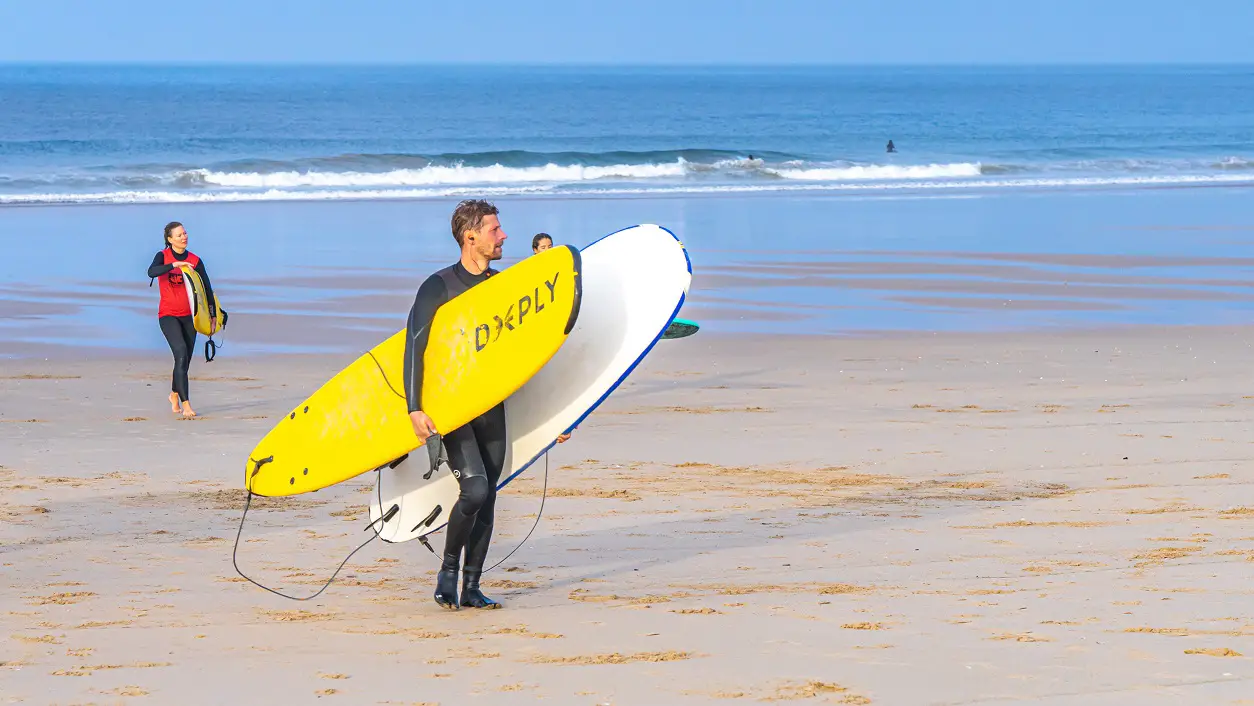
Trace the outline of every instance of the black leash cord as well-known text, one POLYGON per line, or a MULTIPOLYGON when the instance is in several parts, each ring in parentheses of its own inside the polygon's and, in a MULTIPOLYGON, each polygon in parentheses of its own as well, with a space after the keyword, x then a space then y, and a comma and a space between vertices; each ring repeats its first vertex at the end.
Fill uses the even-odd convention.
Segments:
MULTIPOLYGON (((359 551, 372 541, 378 537, 377 531, 368 539, 348 554, 326 582, 316 593, 306 597, 299 597, 288 595, 259 583, 242 572, 238 565, 237 556, 239 545, 246 516, 251 504, 253 493, 249 491, 244 510, 242 515, 232 556, 233 566, 239 575, 254 585, 278 596, 292 600, 301 601, 311 600, 324 592, 351 558, 359 551)), ((369 524, 366 529, 373 529, 375 525, 381 522, 385 523, 393 517, 399 511, 399 507, 394 505, 383 516, 369 524)))
POLYGON ((227 318, 227 314, 224 310, 219 312, 221 315, 221 325, 218 332, 222 334, 222 342, 214 342, 212 334, 207 339, 204 346, 204 354, 207 363, 213 361, 216 356, 217 349, 225 347, 225 339, 224 330, 227 318))
POLYGON ((224 347, 224 339, 222 343, 215 342, 212 337, 209 337, 204 344, 204 354, 206 363, 213 361, 216 356, 217 351, 219 347, 224 347))
POLYGON ((485 573, 492 571, 507 560, 519 549, 523 546, 530 537, 538 525, 542 515, 547 494, 547 482, 549 467, 549 462, 548 451, 545 454, 545 470, 543 483, 542 498, 537 517, 532 527, 522 541, 508 554, 502 559, 484 572, 485 573))
MULTIPOLYGON (((549 468, 548 452, 545 452, 545 463, 544 486, 540 508, 535 522, 523 540, 508 554, 501 560, 488 569, 484 573, 491 571, 510 558, 530 537, 538 525, 542 515, 547 494, 547 480, 549 468)), ((372 351, 367 352, 375 363, 385 383, 398 398, 406 399, 405 395, 399 391, 393 386, 379 361, 372 351)), ((438 470, 439 450, 443 443, 441 436, 436 442, 437 446, 434 453, 429 452, 432 459, 432 470, 438 470)), ((417 538, 433 555, 438 556, 424 535, 417 538)), ((397 511, 396 505, 380 520, 385 524, 397 511)), ((376 493, 379 503, 379 507, 382 508, 381 485, 376 479, 376 493)), ((370 525, 375 528, 375 537, 380 536, 380 528, 374 526, 381 521, 377 520, 370 525)))
POLYGON ((383 369, 382 365, 372 351, 367 351, 367 353, 375 363, 385 383, 394 394, 403 400, 407 399, 405 394, 397 390, 395 386, 393 386, 383 369))
MULTIPOLYGON (((543 483, 542 498, 537 517, 532 527, 524 538, 517 546, 502 559, 492 566, 484 571, 485 574, 493 570, 498 567, 507 560, 519 549, 525 544, 537 527, 541 518, 547 496, 547 481, 549 470, 549 462, 548 451, 545 454, 545 470, 543 483)), ((425 535, 416 538, 434 555, 439 558, 434 549, 426 539, 425 535)), ((381 495, 380 493, 379 500, 380 507, 382 508, 381 495)))
MULTIPOLYGON (((254 585, 273 594, 290 600, 301 601, 311 600, 319 596, 327 589, 347 563, 355 554, 380 536, 379 525, 385 524, 399 512, 399 506, 395 504, 379 518, 370 522, 364 530, 373 530, 371 537, 350 552, 318 591, 307 597, 291 596, 261 584, 244 573, 238 566, 237 555, 243 527, 254 495, 249 489, 233 549, 232 560, 234 568, 240 576, 254 585)), ((529 540, 541 520, 547 497, 547 483, 549 472, 549 455, 546 451, 541 501, 535 522, 526 535, 506 556, 483 572, 487 573, 494 570, 510 558, 529 540)), ((380 476, 383 466, 376 470, 376 493, 382 509, 381 487, 380 476)), ((424 537, 420 535, 419 540, 435 556, 435 551, 424 537)), ((265 463, 269 458, 257 464, 254 474, 265 463)), ((442 445, 442 438, 436 443, 442 445)), ((438 452, 432 456, 438 457, 438 452)))

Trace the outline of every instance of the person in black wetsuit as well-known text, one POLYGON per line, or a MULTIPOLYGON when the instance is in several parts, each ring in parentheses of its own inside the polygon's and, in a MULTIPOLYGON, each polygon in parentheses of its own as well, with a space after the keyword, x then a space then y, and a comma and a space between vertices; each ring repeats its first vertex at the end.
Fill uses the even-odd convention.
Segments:
POLYGON ((537 254, 551 248, 553 244, 552 238, 546 233, 541 232, 535 235, 532 240, 532 246, 533 254, 537 254))
POLYGON ((218 315, 211 282, 203 261, 187 249, 188 235, 183 225, 177 221, 165 225, 163 238, 166 247, 155 255, 147 272, 150 279, 158 279, 160 296, 158 316, 159 326, 171 349, 174 359, 172 390, 169 396, 172 412, 186 418, 193 418, 197 415, 190 405, 188 372, 195 345, 196 333, 193 322, 193 310, 183 280, 183 267, 191 267, 198 273, 205 287, 211 317, 215 322, 218 315))
MULTIPOLYGON (((461 427, 444 433, 442 440, 460 487, 459 497, 448 519, 444 556, 434 596, 437 603, 446 608, 497 608, 501 605, 481 593, 479 584, 493 529, 496 489, 502 473, 507 443, 503 402, 461 427), (463 551, 465 555, 462 590, 459 602, 457 580, 463 551)), ((403 370, 407 405, 415 433, 424 444, 430 435, 437 432, 433 421, 422 411, 423 361, 431 323, 438 307, 497 273, 489 264, 500 259, 506 235, 500 225, 498 208, 483 200, 465 200, 458 205, 451 219, 452 235, 462 251, 458 262, 431 275, 420 285, 408 318, 403 370)))
MULTIPOLYGON (((546 233, 542 232, 535 235, 532 240, 532 246, 533 254, 538 254, 553 247, 553 241, 551 236, 546 233)), ((570 433, 563 433, 557 439, 558 443, 563 443, 570 438, 570 433)))

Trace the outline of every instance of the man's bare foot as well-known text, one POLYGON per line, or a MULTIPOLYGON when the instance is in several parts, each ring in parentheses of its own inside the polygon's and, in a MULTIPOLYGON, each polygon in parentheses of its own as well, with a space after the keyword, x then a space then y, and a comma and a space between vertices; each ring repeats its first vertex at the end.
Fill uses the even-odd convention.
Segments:
POLYGON ((181 413, 184 419, 189 419, 194 418, 197 416, 195 411, 192 408, 189 401, 184 401, 182 404, 182 408, 181 413))
POLYGON ((171 404, 172 412, 177 415, 181 413, 180 404, 179 398, 177 393, 171 392, 168 398, 171 404))

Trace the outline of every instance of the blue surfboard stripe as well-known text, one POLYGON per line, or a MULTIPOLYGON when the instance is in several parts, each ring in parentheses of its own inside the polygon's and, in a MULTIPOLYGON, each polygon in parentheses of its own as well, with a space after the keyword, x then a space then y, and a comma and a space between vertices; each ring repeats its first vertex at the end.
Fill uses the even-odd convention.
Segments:
MULTIPOLYGON (((670 323, 682 308, 687 294, 681 293, 679 300, 671 315, 655 336, 653 340, 617 381, 578 418, 564 433, 568 433, 580 424, 608 398, 635 369, 661 339, 670 323)), ((551 450, 557 444, 555 439, 517 471, 499 483, 498 490, 523 473, 533 464, 551 450)), ((662 226, 657 226, 672 236, 676 241, 681 243, 681 248, 685 256, 688 273, 692 275, 692 268, 691 259, 687 250, 674 232, 662 226)), ((604 236, 585 247, 585 249, 615 234, 641 226, 637 225, 620 229, 604 236)))

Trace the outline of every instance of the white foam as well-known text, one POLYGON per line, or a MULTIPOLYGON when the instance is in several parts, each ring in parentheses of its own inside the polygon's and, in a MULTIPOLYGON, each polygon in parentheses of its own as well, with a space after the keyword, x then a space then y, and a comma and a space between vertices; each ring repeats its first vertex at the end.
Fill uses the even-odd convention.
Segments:
POLYGON ((548 187, 535 186, 531 187, 496 187, 425 189, 339 190, 298 191, 279 189, 270 189, 266 191, 218 191, 214 192, 160 191, 121 191, 85 194, 81 193, 59 193, 0 195, 0 205, 111 204, 240 202, 416 199, 450 197, 478 194, 490 196, 519 195, 551 191, 548 187))
POLYGON ((1231 156, 1220 160, 1216 166, 1222 169, 1254 169, 1254 160, 1244 158, 1235 156, 1231 156))
POLYGON ((818 181, 860 181, 975 177, 981 176, 981 166, 977 163, 951 163, 947 164, 913 165, 857 165, 830 167, 768 169, 764 171, 786 179, 818 181))
POLYGON ((442 186, 490 184, 571 183, 609 178, 636 179, 683 177, 688 163, 681 159, 674 163, 598 166, 548 164, 543 166, 518 168, 500 165, 469 167, 460 165, 444 166, 429 166, 417 169, 402 169, 376 173, 366 172, 346 172, 290 171, 270 173, 212 171, 201 169, 182 173, 186 177, 204 185, 241 188, 332 188, 420 186, 442 186))

